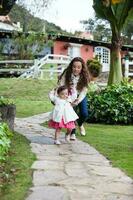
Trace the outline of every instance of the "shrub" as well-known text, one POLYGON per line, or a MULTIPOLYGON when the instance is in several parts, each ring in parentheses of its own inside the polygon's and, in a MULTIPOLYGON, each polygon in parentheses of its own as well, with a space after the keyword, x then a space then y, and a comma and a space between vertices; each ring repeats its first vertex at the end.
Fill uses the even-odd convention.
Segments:
POLYGON ((93 59, 88 59, 86 65, 87 63, 87 67, 90 74, 91 75, 94 77, 98 77, 101 72, 102 66, 100 62, 95 58, 93 59))
POLYGON ((9 149, 11 141, 11 139, 13 135, 11 131, 9 129, 6 123, 0 123, 0 162, 6 159, 5 158, 5 157, 9 149))
POLYGON ((99 94, 93 93, 88 94, 88 102, 89 110, 90 114, 89 121, 94 122, 101 122, 111 124, 132 124, 133 122, 133 84, 130 84, 126 82, 124 82, 119 85, 113 85, 109 86, 105 89, 100 92, 99 94))

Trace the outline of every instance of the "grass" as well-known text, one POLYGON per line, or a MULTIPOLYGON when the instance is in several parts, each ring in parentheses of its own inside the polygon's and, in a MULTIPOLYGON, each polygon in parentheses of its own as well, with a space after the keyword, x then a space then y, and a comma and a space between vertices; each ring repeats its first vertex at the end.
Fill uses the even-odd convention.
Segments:
POLYGON ((45 80, 27 79, 23 80, 23 79, 14 78, 10 79, 6 79, 2 78, 1 80, 0 78, 0 95, 8 98, 13 100, 16 105, 17 111, 16 116, 19 117, 26 117, 41 113, 46 112, 47 112, 52 108, 52 104, 51 103, 48 99, 48 93, 56 84, 56 80, 48 80, 50 81, 45 80))
POLYGON ((4 182, 3 187, 0 188, 1 189, 0 194, 0 199, 3 200, 24 200, 25 197, 28 191, 28 189, 32 184, 32 173, 31 166, 34 160, 36 159, 34 154, 31 151, 29 143, 27 139, 21 135, 14 133, 14 137, 13 137, 10 151, 6 161, 3 166, 4 172, 1 172, 1 175, 2 179, 0 179, 1 180, 3 181, 0 185, 4 182))
POLYGON ((87 134, 84 138, 78 135, 78 138, 88 143, 94 147, 103 154, 107 158, 111 161, 113 166, 118 167, 124 171, 127 175, 133 178, 133 126, 121 126, 109 125, 91 124, 86 124, 86 128, 87 134))

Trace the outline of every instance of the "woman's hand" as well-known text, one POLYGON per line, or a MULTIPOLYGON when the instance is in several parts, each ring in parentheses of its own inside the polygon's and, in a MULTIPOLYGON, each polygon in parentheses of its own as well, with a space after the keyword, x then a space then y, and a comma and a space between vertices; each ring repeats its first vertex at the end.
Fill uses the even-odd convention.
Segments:
POLYGON ((73 107, 74 106, 77 106, 79 102, 79 100, 77 99, 71 103, 73 107))

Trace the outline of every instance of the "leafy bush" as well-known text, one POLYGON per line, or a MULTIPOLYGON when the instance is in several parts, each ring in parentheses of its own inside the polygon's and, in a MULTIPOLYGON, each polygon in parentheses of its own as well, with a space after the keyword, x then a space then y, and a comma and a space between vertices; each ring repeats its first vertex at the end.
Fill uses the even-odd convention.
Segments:
POLYGON ((89 121, 94 122, 101 122, 111 124, 132 124, 133 122, 133 84, 127 83, 128 82, 124 82, 119 85, 115 85, 109 86, 105 89, 100 92, 101 93, 96 94, 96 93, 97 92, 88 94, 88 102, 89 110, 90 114, 89 121))
POLYGON ((9 98, 5 98, 2 96, 0 96, 0 106, 7 105, 15 104, 12 102, 14 101, 7 99, 9 98))
POLYGON ((5 157, 9 149, 11 141, 11 139, 13 135, 11 131, 9 129, 6 123, 0 123, 0 162, 3 160, 5 160, 5 157))

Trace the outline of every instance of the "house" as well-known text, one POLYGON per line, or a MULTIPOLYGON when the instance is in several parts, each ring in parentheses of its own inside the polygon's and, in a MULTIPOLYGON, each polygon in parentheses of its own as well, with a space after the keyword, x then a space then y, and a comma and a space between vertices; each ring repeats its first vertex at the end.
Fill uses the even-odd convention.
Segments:
POLYGON ((21 32, 22 30, 21 26, 20 28, 20 23, 19 22, 15 23, 12 23, 11 20, 8 15, 4 16, 0 16, 0 31, 1 33, 4 32, 16 31, 21 32))
MULTIPOLYGON (((63 55, 67 55, 71 57, 72 58, 78 56, 82 57, 85 61, 94 57, 97 55, 97 56, 103 67, 102 70, 103 72, 107 72, 109 71, 110 61, 110 52, 111 44, 109 43, 104 42, 96 41, 89 39, 79 37, 67 36, 61 35, 57 35, 55 38, 53 49, 53 54, 63 55)), ((124 45, 126 46, 122 46, 121 50, 121 54, 122 58, 130 51, 133 52, 133 46, 128 46, 124 45)))

